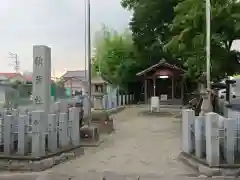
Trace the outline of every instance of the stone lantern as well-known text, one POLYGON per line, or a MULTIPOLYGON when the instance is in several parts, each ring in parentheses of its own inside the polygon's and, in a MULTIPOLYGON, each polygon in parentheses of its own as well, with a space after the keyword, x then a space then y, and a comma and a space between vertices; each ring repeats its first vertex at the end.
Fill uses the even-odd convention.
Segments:
POLYGON ((212 105, 211 101, 209 105, 209 97, 211 100, 211 91, 206 88, 206 82, 207 84, 206 78, 206 74, 205 72, 200 76, 199 80, 200 84, 200 95, 202 96, 203 100, 201 107, 200 117, 201 116, 202 116, 206 114, 207 113, 212 111, 212 105))
POLYGON ((108 111, 105 110, 103 106, 103 98, 106 93, 108 83, 102 79, 103 78, 99 75, 97 76, 92 78, 92 95, 94 103, 94 110, 92 114, 91 121, 91 122, 93 126, 98 128, 100 134, 101 133, 111 133, 113 130, 113 120, 110 116, 108 112, 108 111))
POLYGON ((92 78, 91 85, 92 83, 92 93, 94 104, 94 109, 96 110, 100 110, 104 109, 103 106, 103 98, 106 93, 106 88, 107 82, 103 80, 101 76, 99 75, 97 76, 92 78))

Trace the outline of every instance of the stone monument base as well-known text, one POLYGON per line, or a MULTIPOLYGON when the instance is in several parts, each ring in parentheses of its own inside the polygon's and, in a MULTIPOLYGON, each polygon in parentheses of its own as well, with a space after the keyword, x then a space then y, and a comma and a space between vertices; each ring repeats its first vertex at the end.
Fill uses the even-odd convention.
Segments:
POLYGON ((26 172, 24 171, 38 172, 43 171, 57 165, 67 161, 73 160, 74 159, 78 156, 80 156, 84 154, 84 149, 81 147, 72 147, 70 146, 65 149, 62 150, 57 153, 48 154, 44 156, 40 157, 32 157, 31 155, 25 156, 21 156, 15 155, 7 156, 3 154, 0 154, 0 170, 3 171, 9 171, 26 172))
POLYGON ((90 126, 86 125, 85 125, 80 128, 80 133, 81 143, 79 143, 83 146, 96 146, 100 145, 101 142, 99 138, 99 132, 98 128, 91 125, 90 126))
POLYGON ((114 131, 114 127, 113 120, 110 116, 110 115, 107 111, 103 110, 95 110, 92 114, 92 124, 95 126, 99 129, 99 133, 108 134, 108 133, 112 133, 114 131))

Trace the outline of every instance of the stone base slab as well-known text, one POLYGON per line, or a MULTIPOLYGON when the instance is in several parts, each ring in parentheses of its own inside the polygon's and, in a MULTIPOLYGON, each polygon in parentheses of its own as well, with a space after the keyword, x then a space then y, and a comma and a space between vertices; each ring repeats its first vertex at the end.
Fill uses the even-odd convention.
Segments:
POLYGON ((97 110, 92 113, 92 125, 98 128, 100 134, 106 134, 110 133, 114 131, 113 123, 113 119, 110 114, 109 112, 105 111, 99 111, 97 110))
POLYGON ((74 159, 77 156, 83 155, 85 153, 84 152, 83 148, 79 147, 69 151, 67 151, 60 154, 49 157, 44 159, 38 160, 29 160, 5 159, 1 159, 0 162, 0 170, 7 171, 21 171, 26 172, 24 171, 38 172, 43 171, 61 163, 74 159))
POLYGON ((82 127, 81 126, 80 131, 81 145, 90 146, 98 146, 99 144, 99 131, 97 127, 91 126, 86 126, 86 125, 82 127))
POLYGON ((199 175, 203 175, 209 177, 230 177, 228 178, 232 177, 233 178, 240 177, 240 166, 238 165, 235 166, 237 167, 227 167, 227 166, 223 168, 219 167, 210 167, 203 161, 189 154, 183 152, 179 155, 178 159, 186 165, 190 167, 196 171, 199 175))

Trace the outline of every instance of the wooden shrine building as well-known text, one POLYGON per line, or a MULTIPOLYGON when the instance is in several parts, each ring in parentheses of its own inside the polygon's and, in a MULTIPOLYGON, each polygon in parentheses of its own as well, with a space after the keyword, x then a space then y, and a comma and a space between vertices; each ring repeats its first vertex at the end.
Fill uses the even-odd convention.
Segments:
POLYGON ((160 62, 136 74, 139 76, 143 82, 144 86, 144 99, 145 103, 148 103, 148 100, 153 96, 159 96, 160 102, 164 102, 168 104, 182 104, 183 98, 183 78, 184 70, 174 65, 168 64, 165 60, 161 60, 160 62))

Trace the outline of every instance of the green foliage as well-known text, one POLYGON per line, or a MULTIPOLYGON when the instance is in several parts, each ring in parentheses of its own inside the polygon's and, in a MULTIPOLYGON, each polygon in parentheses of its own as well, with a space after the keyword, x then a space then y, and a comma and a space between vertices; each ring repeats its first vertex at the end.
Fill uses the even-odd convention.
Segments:
MULTIPOLYGON (((177 57, 180 57, 183 61, 185 66, 188 71, 188 75, 192 77, 196 77, 205 70, 206 55, 205 54, 205 33, 206 29, 205 22, 205 1, 185 0, 175 6, 175 14, 176 14, 170 27, 174 35, 165 47, 177 57)), ((240 20, 237 16, 237 8, 240 4, 236 1, 222 0, 223 1, 212 0, 211 3, 212 8, 211 15, 211 65, 211 74, 213 78, 218 79, 223 77, 226 75, 231 75, 239 70, 238 56, 238 52, 234 51, 231 51, 231 46, 233 41, 239 38, 239 31, 237 27, 239 24, 240 20)))
POLYGON ((136 60, 134 49, 132 41, 131 34, 127 31, 123 33, 119 33, 114 30, 103 27, 102 30, 96 33, 95 48, 92 67, 93 71, 92 75, 96 75, 98 71, 105 79, 116 85, 127 88, 128 84, 136 80, 136 74, 138 71, 139 67, 136 60))
MULTIPOLYGON (((122 0, 121 3, 123 7, 133 11, 133 16, 130 23, 130 27, 132 31, 134 45, 137 51, 137 61, 142 67, 143 70, 148 66, 153 65, 161 59, 164 58, 169 62, 185 67, 187 71, 187 76, 194 80, 204 71, 206 66, 205 37, 205 1, 187 0, 122 0)), ((240 53, 239 52, 231 50, 231 46, 234 40, 239 39, 240 35, 240 2, 237 0, 211 0, 211 4, 212 8, 211 13, 211 75, 213 79, 218 79, 226 75, 231 75, 240 71, 239 62, 240 53)))

